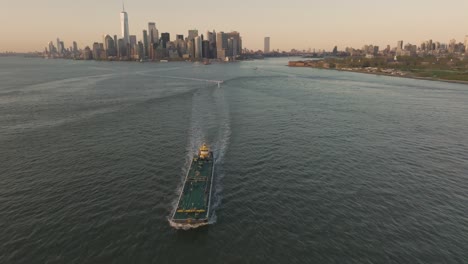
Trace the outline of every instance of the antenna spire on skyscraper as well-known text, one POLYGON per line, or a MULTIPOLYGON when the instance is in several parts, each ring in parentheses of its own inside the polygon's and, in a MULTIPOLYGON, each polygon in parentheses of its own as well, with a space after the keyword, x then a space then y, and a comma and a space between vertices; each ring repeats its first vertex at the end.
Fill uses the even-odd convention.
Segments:
POLYGON ((127 45, 129 42, 129 32, 128 19, 128 15, 125 11, 124 1, 122 1, 122 6, 123 10, 120 14, 121 26, 122 37, 124 40, 125 45, 127 45))

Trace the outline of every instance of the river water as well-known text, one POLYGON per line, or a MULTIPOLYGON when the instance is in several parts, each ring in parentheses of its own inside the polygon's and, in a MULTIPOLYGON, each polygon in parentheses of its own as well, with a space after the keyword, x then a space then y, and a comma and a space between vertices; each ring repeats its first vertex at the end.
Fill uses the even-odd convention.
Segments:
POLYGON ((281 59, 223 64, 94 62, 13 58, 0 58, 0 263, 468 263, 468 85, 313 69, 285 67, 287 60, 281 59), (210 144, 215 151, 216 169, 214 188, 214 213, 209 226, 187 231, 173 229, 167 220, 174 208, 191 157, 202 142, 210 144), (219 89, 215 80, 224 81, 219 89))

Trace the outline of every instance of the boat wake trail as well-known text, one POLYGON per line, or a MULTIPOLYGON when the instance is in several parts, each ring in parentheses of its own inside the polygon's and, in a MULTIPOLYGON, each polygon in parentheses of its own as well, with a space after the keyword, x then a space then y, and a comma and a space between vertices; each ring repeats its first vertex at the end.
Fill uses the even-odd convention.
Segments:
POLYGON ((225 176, 224 163, 224 158, 228 148, 231 136, 230 117, 229 107, 225 98, 225 89, 215 89, 213 96, 215 100, 219 120, 218 124, 219 124, 217 136, 214 146, 215 154, 215 173, 213 190, 213 198, 211 203, 212 209, 212 214, 209 221, 210 224, 213 224, 217 222, 216 210, 220 207, 222 199, 222 180, 225 176))
MULTIPOLYGON (((215 168, 213 181, 211 201, 211 210, 208 223, 204 223, 189 225, 180 225, 169 220, 171 226, 177 229, 188 229, 197 228, 209 224, 213 224, 217 221, 215 212, 221 203, 221 182, 224 175, 223 165, 224 157, 228 147, 231 133, 230 126, 229 109, 224 96, 224 89, 217 88, 217 85, 210 84, 206 84, 206 86, 197 90, 194 94, 192 100, 192 106, 191 121, 188 139, 186 161, 182 169, 181 184, 177 191, 177 200, 183 188, 183 184, 193 157, 197 155, 197 151, 202 144, 206 143, 210 146, 214 153, 215 168)), ((174 213, 178 205, 178 200, 173 201, 173 209, 171 215, 174 213)))

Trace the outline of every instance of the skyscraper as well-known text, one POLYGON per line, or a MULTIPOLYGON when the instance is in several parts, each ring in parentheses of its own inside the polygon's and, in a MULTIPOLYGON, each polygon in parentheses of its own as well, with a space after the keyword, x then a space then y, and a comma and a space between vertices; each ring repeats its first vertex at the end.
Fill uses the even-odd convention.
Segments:
POLYGON ((223 32, 218 32, 216 35, 216 42, 217 54, 217 58, 220 59, 224 60, 227 55, 226 53, 228 46, 227 35, 223 32))
MULTIPOLYGON (((205 54, 206 58, 213 58, 215 53, 216 39, 216 34, 213 30, 213 32, 207 31, 205 41, 208 41, 208 48, 207 46, 208 52, 209 53, 205 54)), ((206 53, 204 46, 203 48, 204 52, 206 53)))
POLYGON ((116 56, 117 54, 115 47, 114 39, 109 35, 105 35, 104 38, 104 47, 106 54, 107 57, 116 56))
POLYGON ((188 40, 191 40, 198 36, 198 30, 194 29, 193 30, 189 30, 188 33, 188 40))
POLYGON ((130 47, 133 48, 137 45, 137 40, 136 35, 130 35, 129 38, 130 42, 128 43, 130 43, 130 47))
POLYGON ((121 34, 125 44, 126 45, 130 42, 129 35, 128 15, 125 11, 124 7, 123 5, 123 9, 121 13, 120 12, 121 26, 121 34))
POLYGON ((270 37, 265 37, 264 40, 264 53, 270 53, 270 37))
POLYGON ((207 40, 203 40, 202 43, 202 57, 205 58, 210 58, 210 42, 207 40))
POLYGON ((146 30, 143 30, 143 38, 144 52, 144 56, 147 57, 149 56, 149 48, 148 35, 146 30))
POLYGON ((143 43, 140 41, 139 40, 137 44, 138 50, 138 58, 141 60, 145 58, 145 54, 144 47, 143 43))
POLYGON ((150 43, 158 43, 159 41, 159 33, 156 27, 156 23, 154 22, 149 22, 148 25, 148 29, 149 39, 150 43))
POLYGON ((403 48, 403 40, 401 40, 397 42, 397 50, 402 50, 403 48))
POLYGON ((240 49, 240 44, 241 46, 239 39, 233 38, 232 39, 232 56, 234 59, 241 53, 239 47, 240 49))
POLYGON ((214 42, 213 41, 215 37, 215 36, 212 32, 208 31, 207 30, 204 40, 206 40, 210 42, 214 42))
POLYGON ((126 56, 127 56, 127 51, 126 46, 123 39, 118 39, 117 44, 118 51, 118 55, 121 59, 122 58, 126 56))
POLYGON ((100 46, 98 42, 94 42, 93 45, 92 55, 95 60, 99 60, 101 57, 101 51, 102 51, 100 46))
POLYGON ((57 38, 57 46, 56 46, 58 54, 59 53, 61 53, 60 44, 60 40, 61 39, 57 38))
POLYGON ((56 52, 56 48, 55 48, 53 43, 51 40, 48 44, 49 49, 49 53, 52 54, 54 54, 56 52))
POLYGON ((77 43, 76 41, 73 41, 73 51, 74 53, 78 52, 78 48, 77 43))
POLYGON ((230 56, 236 56, 240 54, 241 54, 242 48, 242 43, 240 35, 240 33, 236 31, 234 31, 226 34, 228 39, 232 38, 233 39, 233 45, 234 49, 230 56))
POLYGON ((195 53, 194 40, 192 39, 193 40, 188 40, 187 45, 187 51, 189 55, 189 57, 193 59, 195 57, 195 53))
POLYGON ((234 40, 233 38, 229 38, 228 41, 228 45, 227 54, 225 54, 229 57, 232 57, 233 55, 233 44, 234 40))
POLYGON ((161 33, 161 37, 162 47, 165 48, 167 47, 167 43, 170 42, 170 33, 166 33, 168 32, 164 33, 161 33))
POLYGON ((129 37, 130 41, 127 47, 129 54, 127 55, 132 56, 133 56, 137 54, 138 49, 137 44, 137 40, 136 35, 130 35, 129 37))
POLYGON ((197 36, 197 38, 196 36, 194 40, 195 48, 195 58, 199 59, 202 58, 202 40, 201 36, 197 36))

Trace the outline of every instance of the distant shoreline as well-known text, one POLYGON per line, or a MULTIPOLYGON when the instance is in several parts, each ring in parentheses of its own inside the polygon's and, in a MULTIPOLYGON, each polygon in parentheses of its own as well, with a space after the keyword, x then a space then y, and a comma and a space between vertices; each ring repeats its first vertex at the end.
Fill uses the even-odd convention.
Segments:
POLYGON ((401 78, 415 79, 422 80, 433 81, 444 82, 462 84, 468 85, 468 81, 456 80, 441 79, 437 78, 425 77, 414 76, 408 75, 394 75, 385 73, 360 71, 354 71, 338 69, 331 69, 329 70, 334 70, 346 72, 362 73, 365 74, 378 75, 401 78))
MULTIPOLYGON (((436 81, 441 82, 452 83, 468 85, 468 81, 458 80, 452 80, 436 78, 427 77, 423 77, 411 75, 398 75, 390 74, 382 72, 373 72, 365 71, 351 70, 327 68, 316 67, 304 66, 293 66, 285 65, 292 68, 298 67, 296 68, 311 68, 325 70, 331 70, 345 72, 357 73, 374 75, 381 76, 385 76, 401 78, 413 79, 431 81, 436 81)), ((411 74, 412 73, 404 72, 407 74, 411 74)))

